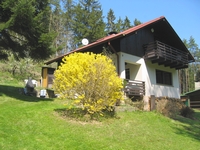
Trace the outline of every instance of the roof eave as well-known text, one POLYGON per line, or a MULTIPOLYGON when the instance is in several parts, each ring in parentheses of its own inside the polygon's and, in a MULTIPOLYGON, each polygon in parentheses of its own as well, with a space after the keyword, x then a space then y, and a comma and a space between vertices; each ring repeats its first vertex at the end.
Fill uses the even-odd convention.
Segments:
POLYGON ((89 48, 91 48, 98 45, 109 42, 118 38, 125 36, 125 34, 121 33, 119 33, 114 35, 112 36, 113 35, 109 35, 113 37, 107 38, 105 37, 96 41, 90 44, 79 48, 69 52, 63 55, 59 56, 56 58, 50 60, 44 63, 44 64, 48 65, 54 62, 56 62, 61 59, 63 58, 63 57, 75 52, 80 52, 89 48), (105 38, 105 41, 104 39, 105 38))

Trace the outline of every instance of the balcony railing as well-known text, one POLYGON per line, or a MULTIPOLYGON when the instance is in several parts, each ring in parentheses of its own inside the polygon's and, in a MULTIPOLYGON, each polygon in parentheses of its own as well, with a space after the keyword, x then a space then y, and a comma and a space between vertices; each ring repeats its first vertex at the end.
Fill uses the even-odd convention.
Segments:
POLYGON ((141 81, 135 80, 124 79, 124 91, 126 94, 126 95, 130 96, 128 95, 135 96, 140 96, 145 95, 145 82, 141 81))
POLYGON ((163 65, 168 66, 172 68, 180 69, 181 68, 186 68, 188 65, 188 53, 180 50, 178 49, 161 42, 157 41, 156 41, 144 45, 145 52, 144 59, 148 60, 152 60, 153 63, 159 63, 159 65, 163 65))

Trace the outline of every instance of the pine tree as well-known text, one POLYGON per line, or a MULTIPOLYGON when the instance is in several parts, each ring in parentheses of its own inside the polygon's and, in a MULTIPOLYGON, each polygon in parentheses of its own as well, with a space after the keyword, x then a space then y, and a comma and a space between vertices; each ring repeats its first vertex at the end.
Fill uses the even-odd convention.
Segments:
POLYGON ((51 47, 52 42, 55 36, 54 32, 49 32, 49 23, 50 5, 48 0, 36 0, 32 1, 22 0, 1 0, 0 7, 0 55, 5 58, 8 53, 6 52, 11 51, 15 57, 25 57, 28 52, 29 56, 35 59, 43 59, 47 58, 54 53, 53 49, 51 47))
POLYGON ((116 26, 116 32, 120 32, 123 31, 123 21, 120 17, 117 21, 116 26))
POLYGON ((143 23, 135 18, 134 22, 134 26, 136 26, 140 24, 141 24, 143 23))
POLYGON ((116 18, 112 9, 110 9, 107 16, 107 20, 106 29, 107 33, 114 31, 116 31, 116 27, 115 20, 116 18))
POLYGON ((74 35, 74 43, 78 46, 82 45, 81 44, 81 40, 84 38, 86 38, 88 39, 90 43, 95 41, 100 38, 101 38, 106 35, 105 34, 104 30, 105 28, 105 24, 103 21, 101 6, 97 0, 80 0, 78 5, 75 6, 74 9, 75 14, 74 15, 72 25, 72 31, 74 35))
POLYGON ((128 29, 132 27, 131 24, 131 23, 127 16, 126 17, 123 23, 123 27, 122 30, 124 30, 128 29))

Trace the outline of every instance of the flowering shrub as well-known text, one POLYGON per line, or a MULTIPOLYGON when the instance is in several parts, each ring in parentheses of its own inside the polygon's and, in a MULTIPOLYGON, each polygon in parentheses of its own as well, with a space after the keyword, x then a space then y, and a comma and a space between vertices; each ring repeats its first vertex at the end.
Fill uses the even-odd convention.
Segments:
POLYGON ((61 98, 65 99, 67 98, 73 100, 73 103, 69 105, 77 105, 82 106, 83 110, 86 110, 90 114, 98 113, 102 114, 102 110, 107 110, 111 111, 117 100, 122 99, 122 80, 117 76, 116 69, 112 62, 112 60, 105 56, 100 54, 86 53, 75 53, 65 56, 62 61, 61 66, 56 70, 54 75, 55 77, 53 86, 56 93, 59 93, 61 98))

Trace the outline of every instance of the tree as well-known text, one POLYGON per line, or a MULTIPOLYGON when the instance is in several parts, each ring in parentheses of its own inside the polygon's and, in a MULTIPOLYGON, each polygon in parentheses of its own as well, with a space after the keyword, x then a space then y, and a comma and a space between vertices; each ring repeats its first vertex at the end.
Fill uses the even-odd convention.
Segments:
POLYGON ((64 13, 65 23, 66 35, 67 47, 68 51, 74 50, 76 48, 73 38, 74 40, 74 33, 73 35, 72 25, 73 19, 75 15, 74 9, 75 3, 73 0, 65 0, 63 1, 64 5, 63 3, 64 7, 64 9, 65 15, 64 13))
POLYGON ((49 29, 49 18, 50 6, 48 0, 36 0, 32 1, 22 0, 1 0, 0 9, 0 54, 4 57, 8 55, 7 51, 11 51, 15 57, 25 57, 25 53, 29 53, 30 57, 37 59, 44 59, 48 57, 55 51, 51 48, 51 44, 55 36, 55 33, 50 33, 48 29, 49 29))
POLYGON ((2 61, 3 63, 1 70, 1 71, 5 72, 9 72, 13 77, 19 80, 24 81, 22 80, 29 78, 27 77, 31 77, 37 80, 39 80, 41 77, 40 71, 42 66, 43 66, 43 61, 39 62, 30 58, 27 53, 26 58, 19 58, 17 61, 15 58, 13 54, 13 53, 10 52, 8 57, 7 60, 4 60, 2 61))
POLYGON ((57 34, 52 44, 56 51, 56 55, 58 55, 58 53, 59 53, 63 54, 65 50, 66 53, 66 47, 67 43, 66 39, 66 35, 65 20, 63 14, 64 16, 64 13, 61 8, 60 4, 60 0, 51 0, 52 9, 51 12, 50 17, 50 21, 49 30, 52 31, 56 32, 57 34))
POLYGON ((199 69, 196 73, 195 80, 195 82, 200 82, 200 71, 199 69))
POLYGON ((128 29, 132 27, 131 24, 131 23, 127 16, 126 17, 124 20, 123 24, 123 28, 122 29, 124 30, 128 29))
POLYGON ((96 40, 105 36, 105 31, 104 33, 105 28, 105 24, 103 21, 101 6, 97 0, 80 0, 78 6, 77 4, 74 8, 74 15, 71 28, 74 35, 74 43, 78 46, 82 45, 81 44, 81 40, 84 38, 86 38, 88 39, 90 43, 96 41, 96 40))
POLYGON ((116 18, 112 9, 110 9, 107 16, 107 20, 106 29, 107 33, 114 31, 116 31, 116 27, 115 22, 114 22, 116 18))
POLYGON ((140 24, 141 24, 143 23, 135 18, 134 22, 134 26, 136 26, 140 24))
POLYGON ((194 86, 195 78, 195 74, 196 76, 199 69, 200 52, 198 51, 200 51, 197 44, 195 43, 195 39, 191 36, 188 42, 186 39, 183 39, 183 42, 187 48, 193 56, 195 58, 195 62, 194 62, 190 64, 189 65, 187 69, 183 69, 179 70, 180 84, 181 89, 181 93, 190 92, 188 91, 192 91, 196 88, 194 86))
POLYGON ((120 17, 117 21, 116 26, 115 24, 116 28, 116 32, 120 32, 123 31, 123 21, 120 17))
POLYGON ((81 108, 85 110, 91 115, 95 113, 101 114, 104 109, 112 110, 113 106, 115 105, 116 101, 122 99, 122 90, 121 92, 122 84, 122 80, 118 76, 115 70, 117 70, 113 64, 112 60, 105 56, 100 54, 86 53, 74 53, 63 58, 63 62, 54 75, 55 77, 53 85, 55 92, 59 94, 61 98, 66 99, 73 99, 73 105, 78 105, 83 107, 81 108))

